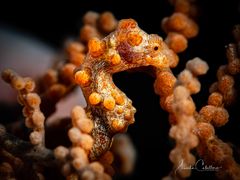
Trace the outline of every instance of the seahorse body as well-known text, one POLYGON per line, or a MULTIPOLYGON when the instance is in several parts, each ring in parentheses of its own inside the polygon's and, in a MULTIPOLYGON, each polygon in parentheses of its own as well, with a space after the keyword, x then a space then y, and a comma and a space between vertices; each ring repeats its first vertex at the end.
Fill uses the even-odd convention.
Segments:
POLYGON ((110 148, 112 138, 116 133, 125 132, 129 124, 134 123, 134 115, 136 110, 132 105, 132 101, 119 89, 114 85, 112 78, 112 74, 132 68, 151 65, 157 68, 168 68, 173 60, 177 57, 175 53, 167 47, 167 46, 159 36, 153 34, 149 35, 139 28, 136 22, 132 19, 126 19, 119 22, 117 29, 102 40, 95 38, 91 39, 88 44, 88 53, 83 63, 75 73, 75 81, 80 85, 87 102, 86 112, 89 118, 93 120, 94 126, 92 133, 94 140, 94 144, 89 156, 90 160, 95 160, 110 148))

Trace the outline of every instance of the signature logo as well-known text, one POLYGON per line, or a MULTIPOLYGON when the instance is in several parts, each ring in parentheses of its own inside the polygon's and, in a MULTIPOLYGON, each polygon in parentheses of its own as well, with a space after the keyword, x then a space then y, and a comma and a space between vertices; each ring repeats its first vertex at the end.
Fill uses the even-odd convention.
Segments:
POLYGON ((204 160, 203 159, 199 159, 194 165, 190 165, 188 166, 185 164, 183 158, 179 163, 177 168, 175 169, 175 173, 176 173, 181 170, 196 170, 201 172, 202 170, 202 172, 207 171, 219 171, 222 167, 215 166, 213 165, 209 165, 205 164, 204 160))

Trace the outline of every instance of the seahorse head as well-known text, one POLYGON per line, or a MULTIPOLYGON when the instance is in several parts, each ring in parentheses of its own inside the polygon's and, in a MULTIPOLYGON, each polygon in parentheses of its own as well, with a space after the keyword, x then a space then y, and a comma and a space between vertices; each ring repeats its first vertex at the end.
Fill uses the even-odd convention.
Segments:
POLYGON ((155 34, 148 34, 138 27, 138 25, 136 21, 132 19, 126 19, 120 21, 117 29, 115 32, 115 36, 113 36, 116 40, 117 44, 115 45, 118 52, 121 58, 122 59, 130 64, 133 64, 141 66, 146 66, 150 65, 154 66, 158 68, 163 68, 171 66, 171 63, 175 61, 174 58, 177 58, 176 54, 171 50, 170 50, 161 37, 155 34))
POLYGON ((101 40, 96 38, 91 39, 88 44, 90 58, 87 59, 93 59, 96 63, 96 59, 103 67, 109 66, 110 71, 121 71, 126 69, 130 69, 131 67, 148 66, 150 65, 158 68, 162 68, 171 67, 172 62, 176 62, 177 55, 171 50, 170 50, 161 37, 155 34, 148 34, 138 27, 138 25, 136 21, 132 19, 125 19, 120 21, 116 30, 105 38, 101 40))

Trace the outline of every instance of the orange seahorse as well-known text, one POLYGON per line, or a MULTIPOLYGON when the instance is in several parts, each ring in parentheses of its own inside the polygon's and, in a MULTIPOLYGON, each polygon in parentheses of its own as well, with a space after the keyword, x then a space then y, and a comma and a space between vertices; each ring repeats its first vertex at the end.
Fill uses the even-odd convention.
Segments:
POLYGON ((92 160, 96 159, 109 149, 113 137, 116 133, 125 132, 129 124, 134 123, 134 115, 136 110, 132 105, 132 101, 119 89, 114 85, 112 78, 112 74, 129 69, 144 66, 153 66, 157 68, 167 68, 171 67, 171 63, 175 62, 178 58, 176 54, 171 50, 167 46, 159 36, 154 34, 149 35, 139 28, 135 20, 131 19, 126 19, 119 22, 117 29, 102 40, 95 38, 91 39, 88 44, 88 53, 81 66, 75 72, 75 82, 80 85, 87 102, 87 107, 85 108, 88 118, 92 119, 94 123, 94 127, 92 133, 94 140, 94 145, 88 157, 92 160))

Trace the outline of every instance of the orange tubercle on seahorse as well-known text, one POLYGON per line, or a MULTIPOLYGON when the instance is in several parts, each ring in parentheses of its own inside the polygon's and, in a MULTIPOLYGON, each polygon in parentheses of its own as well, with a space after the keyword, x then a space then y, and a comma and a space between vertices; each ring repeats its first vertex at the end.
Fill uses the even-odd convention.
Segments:
POLYGON ((136 33, 132 33, 130 32, 127 36, 127 40, 130 45, 132 46, 136 46, 140 45, 140 44, 142 41, 142 36, 140 34, 136 33))
POLYGON ((110 96, 110 97, 105 98, 103 102, 103 106, 108 110, 113 110, 115 106, 115 102, 114 98, 110 96))
POLYGON ((92 57, 97 57, 101 56, 104 52, 106 47, 105 46, 104 42, 101 41, 97 38, 93 38, 91 39, 90 39, 88 43, 89 53, 92 57))
POLYGON ((83 86, 88 84, 90 80, 90 77, 88 72, 84 70, 80 70, 82 71, 77 71, 75 74, 75 82, 80 85, 83 86))
POLYGON ((89 101, 91 105, 95 105, 99 104, 102 98, 100 94, 95 92, 93 92, 89 97, 89 101))

